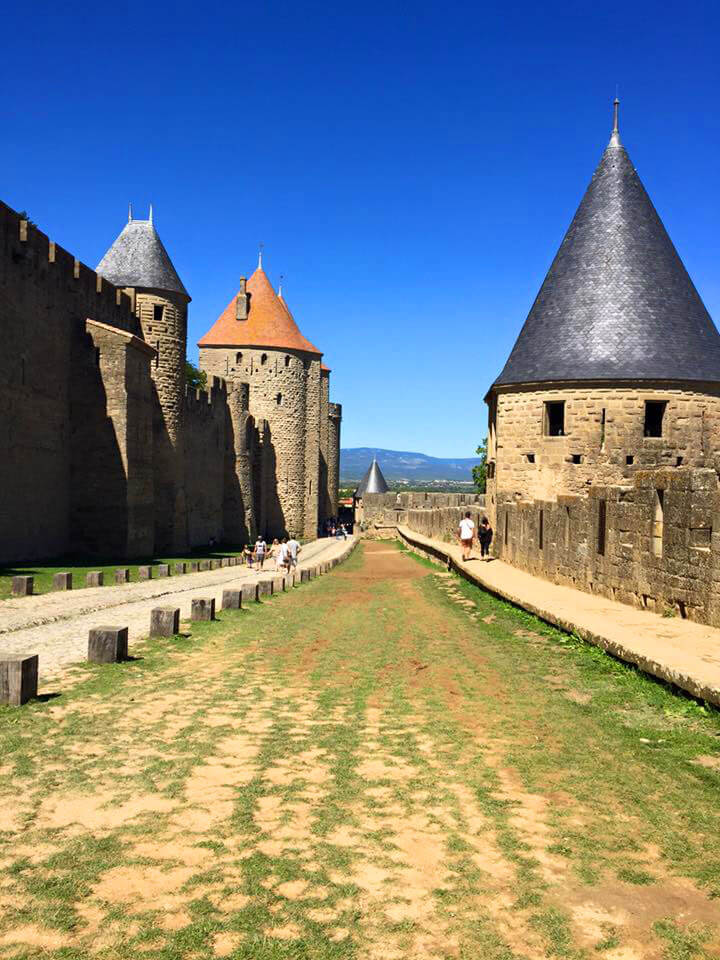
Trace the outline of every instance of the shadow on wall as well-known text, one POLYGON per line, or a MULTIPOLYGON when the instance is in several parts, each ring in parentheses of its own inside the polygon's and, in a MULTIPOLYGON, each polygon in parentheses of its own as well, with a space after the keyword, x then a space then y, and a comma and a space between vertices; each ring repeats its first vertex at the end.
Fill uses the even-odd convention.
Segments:
POLYGON ((71 551, 92 556, 103 555, 126 556, 128 545, 128 489, 126 473, 113 422, 108 413, 109 400, 100 367, 100 350, 96 349, 90 336, 84 332, 74 338, 72 346, 71 411, 71 460, 70 479, 71 551))

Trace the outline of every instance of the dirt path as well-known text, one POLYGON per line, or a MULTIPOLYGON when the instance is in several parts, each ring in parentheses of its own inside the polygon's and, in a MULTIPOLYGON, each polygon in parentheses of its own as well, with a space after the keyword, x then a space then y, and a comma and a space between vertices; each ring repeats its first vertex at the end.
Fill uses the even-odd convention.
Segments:
POLYGON ((141 662, 87 669, 87 679, 62 697, 19 711, 0 710, 0 957, 105 958, 246 958, 534 960, 543 956, 613 960, 685 960, 720 956, 720 820, 717 798, 720 781, 720 721, 649 681, 384 543, 365 543, 341 568, 304 588, 302 598, 281 596, 255 610, 225 614, 219 624, 198 626, 192 638, 149 644, 141 662))

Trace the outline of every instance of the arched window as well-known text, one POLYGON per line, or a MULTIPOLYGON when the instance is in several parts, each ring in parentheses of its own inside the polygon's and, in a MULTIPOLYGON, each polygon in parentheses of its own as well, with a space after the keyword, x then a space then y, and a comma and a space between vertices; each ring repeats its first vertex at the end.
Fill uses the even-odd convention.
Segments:
POLYGON ((242 352, 238 352, 236 355, 236 364, 241 364, 242 362, 243 356, 242 352))
POLYGON ((266 364, 267 360, 267 354, 263 353, 261 356, 261 364, 264 365, 266 364))

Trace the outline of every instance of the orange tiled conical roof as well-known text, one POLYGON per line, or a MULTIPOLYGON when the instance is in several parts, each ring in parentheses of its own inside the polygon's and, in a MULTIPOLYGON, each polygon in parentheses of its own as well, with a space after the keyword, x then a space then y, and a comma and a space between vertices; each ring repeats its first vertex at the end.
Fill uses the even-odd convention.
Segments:
POLYGON ((321 352, 303 336, 288 309, 277 295, 262 267, 258 267, 248 281, 246 287, 249 297, 248 320, 236 319, 236 297, 233 298, 213 326, 197 344, 201 347, 213 346, 236 347, 263 347, 298 350, 322 356, 321 352))

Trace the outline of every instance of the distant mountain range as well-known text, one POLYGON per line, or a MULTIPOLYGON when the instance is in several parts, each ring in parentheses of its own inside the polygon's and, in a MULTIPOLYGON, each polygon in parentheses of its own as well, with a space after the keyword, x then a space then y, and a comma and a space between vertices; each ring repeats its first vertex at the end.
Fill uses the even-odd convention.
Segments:
POLYGON ((471 468, 480 462, 480 458, 437 458, 428 456, 421 453, 389 450, 374 448, 351 448, 341 449, 340 460, 340 478, 341 486, 349 486, 360 481, 375 456, 389 485, 408 484, 472 484, 471 468))

